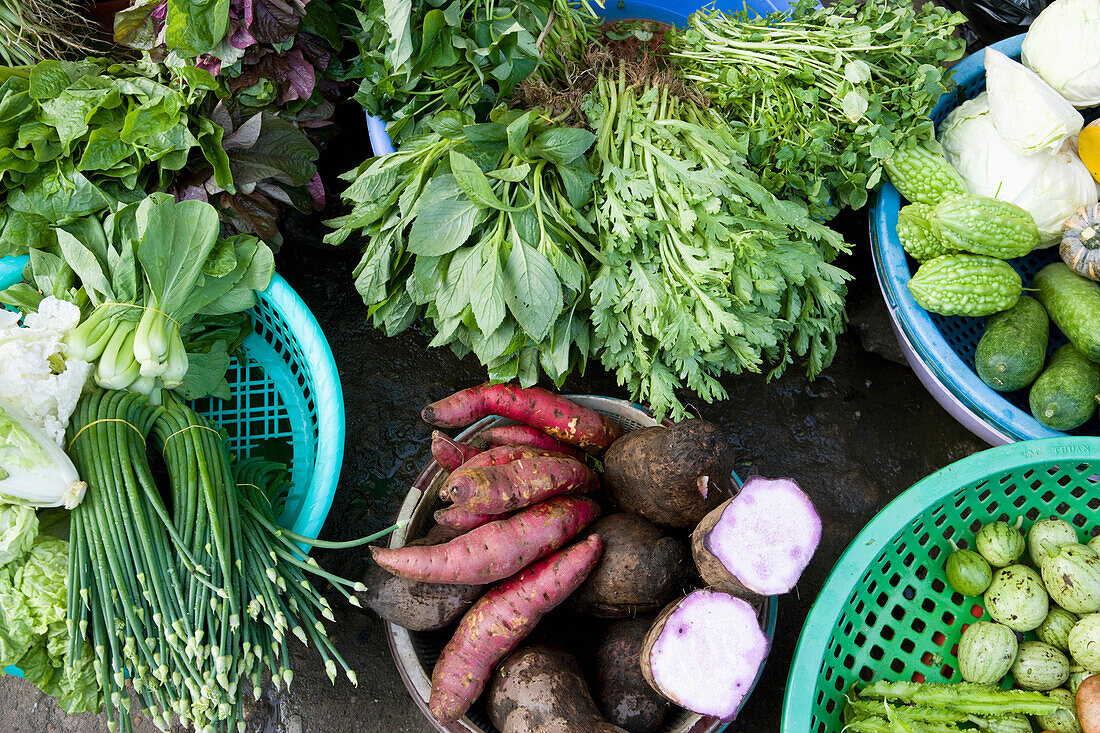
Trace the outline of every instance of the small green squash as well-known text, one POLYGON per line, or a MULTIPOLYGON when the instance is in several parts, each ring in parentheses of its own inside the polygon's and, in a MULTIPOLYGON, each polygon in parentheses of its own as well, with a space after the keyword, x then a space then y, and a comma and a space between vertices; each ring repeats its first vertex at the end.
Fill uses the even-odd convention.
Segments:
POLYGON ((957 650, 957 657, 960 673, 964 681, 982 684, 998 684, 1014 663, 1018 652, 1018 642, 1015 632, 1005 626, 998 623, 979 621, 969 625, 961 635, 957 650))
POLYGON ((1016 658, 1010 670, 1018 687, 1029 690, 1046 691, 1059 687, 1067 681, 1070 673, 1070 662, 1062 652, 1047 644, 1036 641, 1020 642, 1016 658))
POLYGON ((1052 714, 1041 716, 1036 716, 1035 720, 1043 730, 1053 733, 1083 733, 1076 713, 1075 694, 1063 688, 1055 688, 1048 693, 1049 697, 1063 704, 1064 708, 1052 714))
POLYGON ((1076 273, 1092 280, 1100 281, 1100 203, 1095 203, 1078 209, 1063 225, 1063 233, 1059 251, 1062 260, 1076 273))
POLYGON ((1078 616, 1057 605, 1052 605, 1045 619, 1035 631, 1038 639, 1065 652, 1069 650, 1069 634, 1079 620, 1078 616))
POLYGON ((965 596, 978 596, 985 592, 992 579, 992 570, 985 558, 973 551, 956 547, 955 551, 949 557, 945 564, 945 572, 948 583, 955 590, 965 596))

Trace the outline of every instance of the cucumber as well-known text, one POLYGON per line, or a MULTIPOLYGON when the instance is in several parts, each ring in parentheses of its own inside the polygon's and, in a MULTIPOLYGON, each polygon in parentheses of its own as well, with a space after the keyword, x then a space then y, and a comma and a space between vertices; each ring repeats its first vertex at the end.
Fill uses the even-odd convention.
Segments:
POLYGON ((1078 276, 1064 262, 1056 262, 1042 268, 1036 275, 1034 281, 1038 299, 1045 308, 1051 320, 1084 355, 1093 361, 1100 362, 1100 283, 1078 276))
POLYGON ((1006 311, 995 314, 988 319, 986 330, 978 344, 975 356, 976 370, 982 381, 995 390, 1004 392, 1017 390, 1029 386, 1038 377, 1044 364, 1049 334, 1049 321, 1046 311, 1038 301, 1028 296, 1021 296, 1015 306, 1006 311))
POLYGON ((1041 423, 1055 430, 1068 430, 1078 427, 1090 419, 1097 409, 1096 397, 1100 392, 1100 366, 1090 360, 1072 344, 1066 344, 1057 350, 1051 357, 1047 367, 1032 386, 1029 398, 1032 413, 1041 423))

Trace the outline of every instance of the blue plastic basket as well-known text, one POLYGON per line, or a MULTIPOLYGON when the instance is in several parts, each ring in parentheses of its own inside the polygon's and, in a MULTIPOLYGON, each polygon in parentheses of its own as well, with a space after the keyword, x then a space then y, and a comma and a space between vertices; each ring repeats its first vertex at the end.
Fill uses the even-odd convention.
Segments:
MULTIPOLYGON (((975 348, 985 328, 985 318, 947 317, 929 313, 916 303, 906 285, 916 268, 904 251, 896 234, 897 218, 902 199, 897 190, 886 182, 876 199, 871 214, 872 251, 881 288, 911 365, 944 407, 979 436, 995 443, 1059 436, 1066 434, 1043 426, 1030 414, 1027 389, 1009 393, 998 393, 981 381, 973 369, 975 348)), ((931 117, 938 125, 948 113, 964 101, 980 94, 985 88, 984 51, 968 56, 954 68, 957 91, 942 96, 931 117)), ((1058 259, 1057 247, 1050 247, 1009 262, 1021 273, 1026 288, 1036 272, 1045 265, 1058 259)), ((1022 34, 991 46, 1012 58, 1019 60, 1023 38, 1022 34)), ((1096 432, 1096 423, 1090 422, 1071 433, 1092 434, 1096 432)), ((1066 341, 1054 330, 1050 351, 1066 341)))
MULTIPOLYGON (((603 20, 610 21, 641 19, 681 26, 687 21, 689 15, 708 3, 697 0, 666 0, 654 2, 638 2, 634 0, 605 0, 602 15, 603 20)), ((745 8, 761 15, 788 10, 791 4, 785 0, 752 0, 743 4, 735 2, 714 2, 715 6, 728 12, 737 12, 745 8)), ((367 115, 367 124, 369 137, 374 155, 384 155, 393 153, 395 149, 389 136, 386 131, 386 123, 378 117, 367 115)))
MULTIPOLYGON (((342 465, 345 435, 344 403, 338 372, 327 340, 309 309, 282 277, 276 274, 250 313, 254 330, 243 342, 243 360, 233 359, 227 376, 232 397, 228 402, 206 397, 193 403, 196 410, 223 426, 230 436, 230 448, 244 458, 268 441, 286 441, 292 448, 291 472, 292 486, 279 522, 300 535, 315 538, 319 535, 332 501, 342 465)), ((20 281, 26 257, 0 258, 0 290, 20 281)))

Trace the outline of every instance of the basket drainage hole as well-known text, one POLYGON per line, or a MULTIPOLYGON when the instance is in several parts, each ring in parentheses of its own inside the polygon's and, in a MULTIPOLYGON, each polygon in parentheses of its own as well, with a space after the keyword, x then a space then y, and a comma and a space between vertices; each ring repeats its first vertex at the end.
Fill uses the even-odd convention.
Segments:
POLYGON ((955 672, 952 666, 948 664, 944 664, 940 671, 945 680, 951 680, 955 672))
POLYGON ((933 643, 939 646, 943 646, 946 640, 945 635, 941 632, 936 631, 933 635, 932 639, 933 643))
POLYGON ((881 661, 884 655, 884 651, 880 646, 874 645, 870 651, 870 655, 873 659, 877 661, 881 661))
POLYGON ((980 605, 974 604, 971 609, 971 614, 975 619, 979 619, 983 618, 984 614, 984 610, 980 605))
POLYGON ((905 668, 904 663, 899 659, 894 659, 891 663, 890 668, 894 673, 899 674, 903 672, 905 668))
POLYGON ((909 639, 905 639, 901 642, 900 646, 903 652, 907 654, 911 654, 915 649, 915 645, 913 641, 909 639))
POLYGON ((943 592, 946 586, 943 581, 938 578, 934 578, 931 584, 932 589, 937 593, 943 592))
POLYGON ((921 607, 926 613, 930 613, 934 612, 935 608, 935 602, 931 599, 925 599, 922 603, 921 607))
POLYGON ((911 677, 911 681, 915 683, 922 684, 926 682, 926 678, 924 674, 919 672, 914 672, 911 677))
POLYGON ((944 612, 941 618, 944 624, 948 626, 952 625, 955 621, 955 617, 952 613, 948 612, 944 612))

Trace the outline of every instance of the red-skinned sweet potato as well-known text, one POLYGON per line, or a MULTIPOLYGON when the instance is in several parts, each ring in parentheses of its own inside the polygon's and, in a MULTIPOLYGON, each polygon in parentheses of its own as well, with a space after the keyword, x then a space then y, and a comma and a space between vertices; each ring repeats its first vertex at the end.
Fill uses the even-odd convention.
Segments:
POLYGON ((437 430, 432 432, 431 450, 434 458, 441 467, 448 471, 453 471, 470 459, 482 452, 481 450, 472 446, 458 441, 437 430))
POLYGON ((599 519, 590 531, 601 536, 604 542, 604 551, 597 566, 570 600, 570 607, 591 615, 604 618, 628 618, 642 613, 657 612, 682 592, 681 586, 687 564, 687 555, 684 543, 665 534, 641 517, 627 513, 618 513, 599 519))
POLYGON ((434 519, 440 525, 455 529, 461 532, 466 532, 494 521, 506 518, 509 514, 490 514, 469 512, 457 506, 453 506, 438 510, 434 514, 434 519))
POLYGON ((447 499, 468 512, 494 514, 512 511, 565 493, 587 493, 598 487, 598 478, 594 472, 582 463, 570 458, 547 456, 523 458, 501 465, 460 469, 449 478, 445 486, 447 499))
POLYGON ((488 690, 487 711, 495 727, 501 733, 622 733, 622 729, 607 723, 601 718, 575 658, 566 652, 542 645, 530 645, 516 651, 501 663, 494 675, 488 690))
POLYGON ((655 733, 660 730, 670 706, 669 702, 647 683, 642 672, 640 656, 644 641, 653 621, 652 617, 619 621, 609 626, 596 652, 596 673, 595 698, 604 719, 625 729, 631 733, 655 733))
POLYGON ((490 449, 475 455, 450 473, 441 486, 439 492, 440 498, 445 501, 450 501, 450 494, 452 486, 459 481, 471 470, 506 465, 517 460, 541 457, 548 457, 565 458, 563 454, 527 445, 507 445, 490 449))
POLYGON ((694 526, 713 508, 732 495, 732 473, 735 457, 729 439, 717 426, 702 420, 687 420, 668 427, 656 426, 629 433, 614 443, 604 458, 604 482, 611 494, 624 510, 637 513, 659 526, 676 528, 694 526))
POLYGON ((482 693, 496 664, 518 646, 532 631, 544 615, 563 601, 579 586, 598 560, 603 544, 597 535, 591 535, 585 540, 545 558, 491 589, 466 612, 433 669, 429 710, 439 722, 450 723, 461 717, 482 693))
POLYGON ((371 547, 372 556, 381 567, 398 576, 423 582, 461 584, 486 584, 512 576, 536 560, 558 549, 599 516, 599 508, 593 501, 577 497, 556 497, 517 513, 513 516, 478 527, 445 543, 427 547, 405 547, 396 549, 371 547))
POLYGON ((574 447, 563 442, 534 427, 520 424, 488 428, 479 432, 475 439, 477 443, 492 447, 507 445, 529 445, 535 447, 558 452, 583 461, 583 452, 574 447))
POLYGON ((522 388, 516 383, 503 384, 484 384, 461 391, 427 406, 422 410, 422 418, 430 424, 442 427, 463 427, 489 415, 498 415, 539 429, 553 437, 591 452, 603 452, 622 432, 614 422, 594 411, 579 405, 557 394, 538 387, 522 388))

